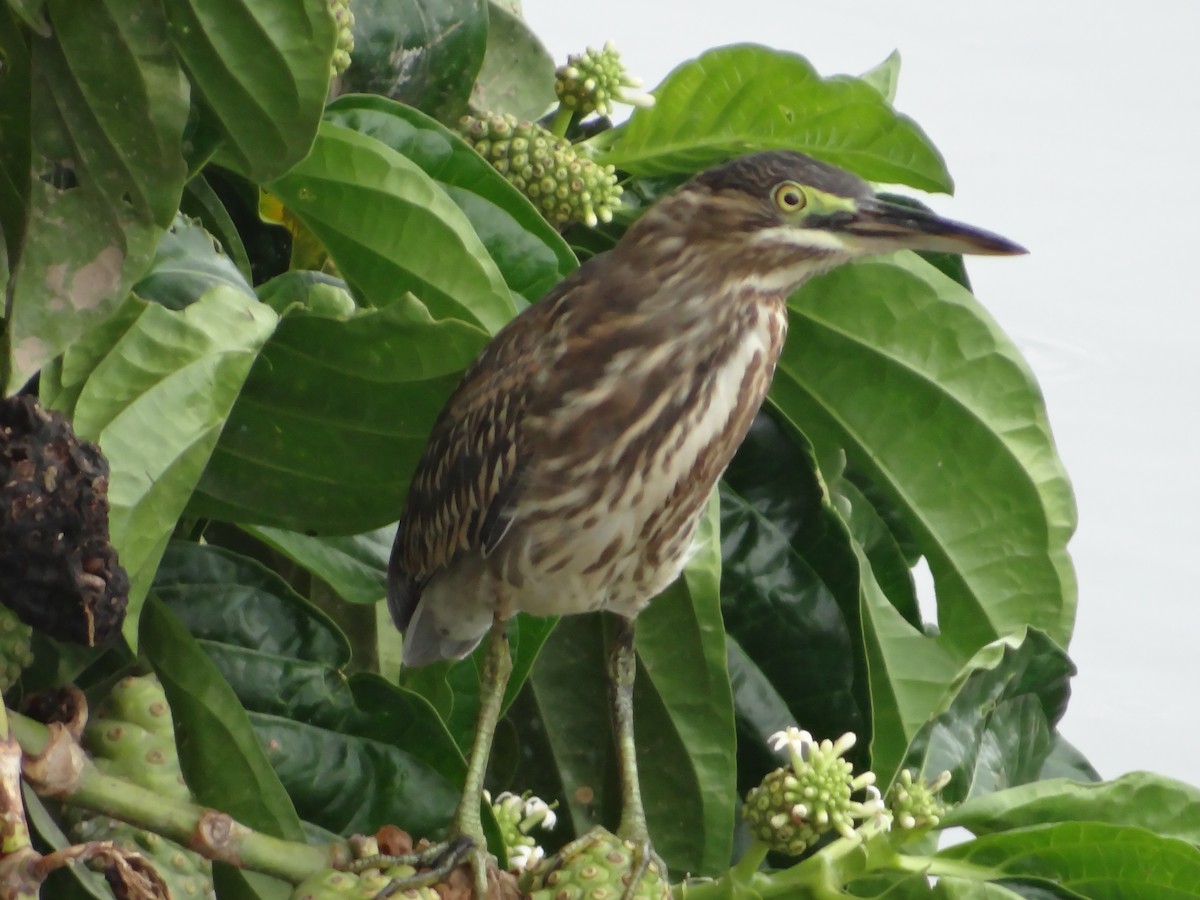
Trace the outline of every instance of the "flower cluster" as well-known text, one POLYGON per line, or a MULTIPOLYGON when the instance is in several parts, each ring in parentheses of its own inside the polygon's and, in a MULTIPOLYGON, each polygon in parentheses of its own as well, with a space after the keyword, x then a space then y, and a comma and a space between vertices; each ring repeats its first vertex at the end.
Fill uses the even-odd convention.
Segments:
POLYGON ((904 769, 900 773, 887 794, 887 804, 893 815, 896 826, 907 831, 923 831, 937 827, 946 810, 935 795, 950 782, 951 776, 947 770, 931 781, 925 782, 915 777, 912 771, 904 769))
POLYGON ((654 98, 650 95, 628 89, 641 87, 642 82, 628 74, 611 42, 599 50, 588 48, 584 53, 569 55, 567 64, 556 70, 555 91, 561 105, 582 117, 594 112, 607 116, 612 114, 614 102, 646 107, 654 105, 654 98))
POLYGON ((539 863, 544 857, 544 851, 528 833, 536 827, 552 831, 557 821, 552 806, 527 792, 521 795, 503 791, 494 801, 485 790, 485 797, 493 809, 505 843, 510 869, 517 871, 526 871, 539 863))
POLYGON ((511 183, 525 194, 552 225, 562 227, 575 220, 594 227, 600 221, 609 222, 620 201, 621 189, 617 182, 614 167, 598 165, 581 150, 536 124, 505 114, 479 118, 467 116, 460 121, 459 130, 478 153, 511 183))
POLYGON ((836 741, 825 740, 818 742, 807 732, 793 727, 770 737, 775 751, 788 750, 792 766, 775 770, 747 795, 743 813, 753 835, 776 851, 798 856, 814 844, 824 834, 832 829, 848 839, 856 839, 856 821, 886 815, 879 792, 874 786, 875 774, 868 771, 855 777, 851 764, 842 757, 856 742, 855 736, 849 732, 836 741), (865 801, 852 800, 852 794, 862 790, 868 795, 865 801))
POLYGON ((771 736, 770 743, 777 752, 787 751, 791 765, 769 773, 760 785, 748 793, 742 812, 753 836, 775 851, 798 856, 810 848, 830 830, 855 843, 868 835, 889 831, 895 826, 899 831, 920 833, 937 826, 946 812, 936 795, 951 781, 949 771, 926 783, 909 770, 900 771, 885 800, 875 786, 876 776, 870 770, 854 776, 852 765, 842 757, 856 744, 856 736, 849 732, 835 741, 816 741, 811 734, 792 726, 771 736), (866 799, 851 799, 859 791, 866 799))

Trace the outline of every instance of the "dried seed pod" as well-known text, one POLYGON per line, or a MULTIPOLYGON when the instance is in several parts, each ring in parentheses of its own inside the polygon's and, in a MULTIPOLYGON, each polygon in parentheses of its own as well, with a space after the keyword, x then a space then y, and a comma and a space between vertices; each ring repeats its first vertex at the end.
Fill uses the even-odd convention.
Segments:
POLYGON ((129 580, 109 539, 108 465, 96 444, 78 438, 64 415, 42 409, 34 396, 18 395, 0 402, 0 597, 25 623, 58 639, 89 645, 104 644, 118 637, 128 601, 129 580))

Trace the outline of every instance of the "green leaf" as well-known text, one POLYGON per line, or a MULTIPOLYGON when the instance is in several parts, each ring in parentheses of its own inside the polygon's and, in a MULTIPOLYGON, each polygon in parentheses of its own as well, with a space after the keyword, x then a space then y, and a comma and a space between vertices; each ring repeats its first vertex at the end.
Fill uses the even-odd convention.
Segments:
POLYGON ((187 782, 199 803, 225 811, 238 821, 264 833, 291 840, 304 841, 303 831, 291 802, 271 768, 244 711, 233 692, 192 637, 168 608, 155 599, 147 603, 142 619, 142 645, 164 687, 173 714, 180 761, 187 782))
MULTIPOLYGON (((275 0, 164 0, 172 44, 187 69, 196 97, 202 131, 210 132, 216 142, 215 161, 252 180, 263 181, 283 174, 306 155, 315 135, 328 90, 336 31, 327 0, 293 0, 284 4, 275 0)), ((193 137, 195 144, 205 144, 205 139, 193 137)))
POLYGON ((721 613, 721 564, 719 499, 714 492, 694 542, 698 549, 679 579, 638 616, 635 642, 641 666, 635 688, 635 721, 643 797, 654 844, 673 869, 709 876, 726 870, 731 856, 736 794, 736 739, 724 628, 721 613))
POLYGON ((103 327, 94 330, 42 374, 41 395, 44 403, 68 413, 79 436, 98 442, 111 466, 109 489, 111 538, 132 583, 124 634, 135 647, 140 607, 171 533, 210 456, 257 353, 278 321, 272 310, 230 287, 217 287, 180 312, 131 297, 103 327))
POLYGON ((387 567, 396 526, 391 524, 367 533, 342 537, 320 538, 272 528, 245 526, 246 530, 329 584, 340 597, 350 603, 377 603, 387 594, 387 567))
POLYGON ((952 183, 939 153, 912 119, 896 113, 874 87, 849 75, 822 79, 802 56, 745 44, 713 49, 675 69, 655 91, 657 101, 654 107, 636 109, 626 124, 595 139, 602 149, 600 160, 638 176, 693 171, 730 157, 755 150, 786 148, 801 151, 852 170, 870 180, 907 184, 925 190, 950 192, 952 183))
POLYGON ((898 50, 894 50, 886 59, 863 74, 860 78, 879 92, 889 104, 894 103, 896 94, 901 67, 901 57, 898 50))
POLYGON ((1055 451, 1040 391, 1021 355, 969 293, 912 254, 899 254, 848 265, 810 282, 791 298, 789 338, 774 379, 770 402, 810 438, 822 463, 846 455, 900 512, 927 559, 937 588, 939 643, 960 662, 989 641, 1030 624, 1065 645, 1074 620, 1076 583, 1066 546, 1076 523, 1070 484, 1055 451))
POLYGON ((421 167, 463 211, 499 269, 509 288, 529 302, 537 300, 577 266, 576 258, 560 235, 519 191, 509 183, 461 137, 415 109, 375 96, 358 95, 339 98, 327 111, 326 120, 379 140, 421 167))
MULTIPOLYGON (((765 414, 758 417, 722 481, 722 605, 728 632, 790 708, 792 721, 821 738, 835 738, 848 731, 857 733, 864 751, 872 731, 866 662, 862 647, 859 590, 859 567, 846 526, 828 502, 809 445, 800 435, 791 434, 765 414)), ((774 755, 765 750, 765 734, 760 734, 755 759, 773 761, 774 755)), ((766 770, 743 773, 754 784, 766 770)))
POLYGON ((305 270, 292 270, 279 275, 257 288, 258 298, 284 317, 298 308, 323 318, 346 320, 351 318, 357 313, 358 307, 340 279, 320 272, 305 270))
POLYGON ((981 837, 940 851, 935 859, 953 863, 967 863, 992 871, 992 877, 1029 878, 1052 884, 1057 883, 1092 900, 1120 900, 1131 897, 1149 898, 1166 897, 1175 898, 1200 897, 1200 849, 1182 841, 1153 834, 1142 829, 1090 822, 1070 822, 1035 826, 981 837))
POLYGON ((323 123, 310 155, 285 176, 267 186, 325 245, 354 294, 367 305, 381 307, 404 301, 407 291, 416 295, 438 319, 455 318, 478 323, 494 333, 517 312, 510 291, 466 216, 418 165, 377 140, 331 123, 323 123))
POLYGON ((489 2, 487 49, 471 95, 472 108, 481 113, 508 113, 523 119, 538 120, 556 101, 554 82, 555 65, 553 58, 537 36, 517 13, 496 2, 489 2))
POLYGON ((436 323, 412 298, 378 310, 364 311, 343 322, 298 309, 285 317, 261 353, 239 396, 190 506, 191 514, 233 522, 260 524, 310 534, 356 534, 394 521, 402 507, 409 480, 435 419, 463 369, 485 343, 487 335, 476 326, 450 319, 436 323))
POLYGON ((172 540, 164 554, 154 582, 155 592, 194 637, 271 654, 343 666, 350 661, 350 646, 330 618, 293 591, 278 575, 254 560, 219 547, 172 540))
POLYGON ((1037 780, 1053 745, 1053 728, 1065 710, 1069 691, 1068 680, 1075 670, 1065 652, 1040 632, 1031 630, 998 640, 982 649, 960 672, 933 715, 910 744, 903 766, 930 778, 947 769, 953 779, 940 795, 949 803, 1037 780))
POLYGON ((4 61, 4 67, 0 74, 0 232, 4 240, 0 261, 0 285, 7 286, 7 270, 15 266, 25 230, 31 183, 31 64, 28 32, 21 27, 18 19, 19 7, 15 9, 11 4, 0 4, 0 56, 4 61), (7 265, 2 264, 6 254, 7 265))
POLYGON ((1108 782, 1086 783, 1064 779, 1040 781, 973 798, 950 811, 943 820, 943 827, 960 826, 982 834, 1057 822, 1088 821, 1143 828, 1165 838, 1176 838, 1192 844, 1200 844, 1200 789, 1160 775, 1135 771, 1108 782))
POLYGON ((909 745, 934 712, 957 672, 955 661, 935 639, 914 628, 889 601, 876 581, 868 559, 861 558, 863 575, 863 605, 864 631, 870 683, 874 732, 871 747, 871 766, 884 784, 890 782, 899 769, 909 745))
POLYGON ((255 293, 242 273, 199 222, 180 215, 160 241, 154 258, 148 270, 134 286, 133 291, 141 298, 155 301, 171 310, 180 310, 199 299, 211 288, 225 286, 241 291, 246 297, 256 299, 255 293))
POLYGON ((440 830, 450 818, 466 767, 456 746, 430 705, 417 695, 365 673, 347 679, 340 669, 351 661, 346 640, 325 614, 293 592, 279 577, 256 562, 220 548, 172 542, 154 585, 182 626, 194 632, 215 680, 229 686, 247 712, 272 762, 305 819, 341 834, 347 829, 371 832, 387 821, 424 835, 440 830), (400 779, 385 790, 375 785, 391 773, 400 779))
POLYGON ((224 252, 233 262, 245 281, 249 284, 253 279, 251 264, 241 237, 230 214, 205 175, 198 175, 187 182, 181 202, 180 210, 184 215, 199 219, 204 228, 218 239, 224 252))
POLYGON ((466 110, 467 100, 484 57, 488 36, 488 9, 486 0, 353 0, 355 48, 350 68, 341 76, 343 90, 383 95, 416 107, 443 121, 453 121, 466 110))
MULTIPOLYGON (((136 0, 105 0, 81 5, 65 0, 52 0, 46 5, 53 32, 30 40, 32 150, 27 223, 12 278, 13 303, 8 323, 12 359, 7 390, 18 387, 40 368, 114 311, 149 263, 158 239, 175 214, 187 172, 180 147, 187 116, 187 85, 168 40, 165 22, 157 10, 136 0)), ((5 229, 15 222, 11 193, 26 196, 20 181, 7 190, 5 229)), ((19 101, 14 106, 16 137, 22 135, 19 101)))

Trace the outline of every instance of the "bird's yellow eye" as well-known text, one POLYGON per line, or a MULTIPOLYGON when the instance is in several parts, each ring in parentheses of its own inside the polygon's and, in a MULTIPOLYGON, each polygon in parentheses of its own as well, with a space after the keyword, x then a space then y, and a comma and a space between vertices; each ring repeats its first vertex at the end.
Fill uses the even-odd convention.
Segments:
POLYGON ((780 184, 774 189, 773 198, 776 205, 783 212, 791 213, 803 209, 807 203, 807 197, 801 186, 794 182, 788 181, 780 184))

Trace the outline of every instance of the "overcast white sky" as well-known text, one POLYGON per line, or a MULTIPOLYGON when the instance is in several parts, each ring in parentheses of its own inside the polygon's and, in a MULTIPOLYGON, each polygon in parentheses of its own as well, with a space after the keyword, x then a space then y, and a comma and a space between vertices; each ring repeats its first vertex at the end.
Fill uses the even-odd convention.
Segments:
POLYGON ((896 105, 920 123, 943 152, 958 186, 955 198, 933 198, 937 211, 1003 233, 1031 249, 1028 258, 969 261, 976 293, 1028 356, 1042 383, 1059 446, 1077 491, 1081 526, 1071 547, 1080 579, 1080 606, 1072 656, 1080 668, 1063 731, 1106 777, 1145 768, 1200 784, 1196 693, 1200 685, 1200 600, 1197 583, 1200 495, 1200 298, 1193 261, 1200 243, 1200 77, 1195 60, 1200 31, 1200 3, 1190 0, 1131 2, 1018 0, 995 4, 941 0, 901 3, 890 0, 742 0, 734 4, 709 0, 524 0, 524 15, 556 58, 612 38, 631 69, 653 87, 672 67, 712 46, 749 40, 804 54, 825 74, 861 73, 898 48, 904 58, 896 105))

